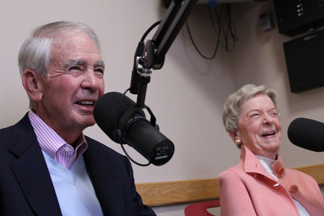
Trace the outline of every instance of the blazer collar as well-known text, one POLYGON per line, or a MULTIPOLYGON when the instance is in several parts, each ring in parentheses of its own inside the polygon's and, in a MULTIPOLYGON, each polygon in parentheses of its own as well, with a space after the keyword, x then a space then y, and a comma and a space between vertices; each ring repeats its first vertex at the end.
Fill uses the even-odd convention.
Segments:
MULTIPOLYGON (((241 154, 240 163, 243 164, 243 168, 246 173, 251 173, 260 174, 269 178, 273 179, 267 172, 265 169, 254 154, 246 147, 243 145, 242 144, 241 150, 241 154)), ((278 154, 278 158, 276 161, 271 167, 273 171, 276 176, 283 175, 284 169, 284 165, 282 160, 280 156, 278 154)))
POLYGON ((18 158, 10 164, 12 171, 15 176, 20 187, 25 196, 27 201, 36 214, 37 215, 49 215, 54 216, 61 215, 61 212, 47 167, 35 134, 26 114, 14 127, 13 138, 12 143, 8 150, 18 158))

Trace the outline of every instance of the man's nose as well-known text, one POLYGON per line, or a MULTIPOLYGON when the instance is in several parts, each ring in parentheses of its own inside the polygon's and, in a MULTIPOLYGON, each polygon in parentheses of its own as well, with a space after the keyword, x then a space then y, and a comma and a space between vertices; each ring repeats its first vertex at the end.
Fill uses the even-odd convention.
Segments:
POLYGON ((82 84, 81 82, 81 86, 82 88, 86 88, 95 90, 99 88, 99 79, 95 74, 93 70, 88 69, 84 74, 82 84))

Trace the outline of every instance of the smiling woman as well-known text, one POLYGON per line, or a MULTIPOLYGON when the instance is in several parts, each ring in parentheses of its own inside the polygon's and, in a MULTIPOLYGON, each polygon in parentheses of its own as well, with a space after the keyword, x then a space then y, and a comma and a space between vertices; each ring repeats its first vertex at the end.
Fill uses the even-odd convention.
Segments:
POLYGON ((311 177, 297 170, 285 169, 282 159, 278 154, 281 144, 282 134, 278 111, 276 103, 276 92, 263 86, 257 86, 250 84, 244 86, 236 92, 230 95, 224 106, 223 118, 224 126, 236 145, 241 149, 241 157, 238 165, 230 168, 220 174, 218 179, 219 183, 221 211, 222 216, 227 215, 321 215, 324 213, 324 201, 317 182, 311 177))

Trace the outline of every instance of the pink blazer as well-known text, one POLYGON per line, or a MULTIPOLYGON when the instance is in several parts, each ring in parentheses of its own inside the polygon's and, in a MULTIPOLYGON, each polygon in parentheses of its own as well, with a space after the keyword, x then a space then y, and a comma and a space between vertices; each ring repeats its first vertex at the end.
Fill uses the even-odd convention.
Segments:
POLYGON ((324 215, 324 201, 321 192, 317 183, 313 178, 306 174, 296 170, 286 169, 281 158, 278 155, 278 160, 272 166, 272 170, 279 180, 278 182, 270 176, 252 152, 244 146, 242 146, 239 164, 221 173, 218 178, 220 190, 220 195, 221 215, 225 216, 229 215, 234 216, 251 216, 255 215, 262 216, 296 216, 300 214, 292 198, 300 202, 310 215, 315 216, 319 216, 324 215))

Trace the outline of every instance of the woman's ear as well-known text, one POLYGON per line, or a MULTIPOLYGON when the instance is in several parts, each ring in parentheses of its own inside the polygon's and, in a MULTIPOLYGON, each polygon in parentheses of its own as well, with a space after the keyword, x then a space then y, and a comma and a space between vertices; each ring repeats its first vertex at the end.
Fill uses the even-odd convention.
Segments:
POLYGON ((241 139, 239 132, 230 132, 230 134, 229 132, 230 136, 235 144, 238 145, 240 145, 242 140, 241 139))
POLYGON ((23 74, 22 77, 22 83, 24 87, 26 92, 32 101, 37 102, 41 100, 42 98, 43 92, 42 94, 41 81, 44 79, 39 74, 34 71, 30 69, 26 69, 23 74))

